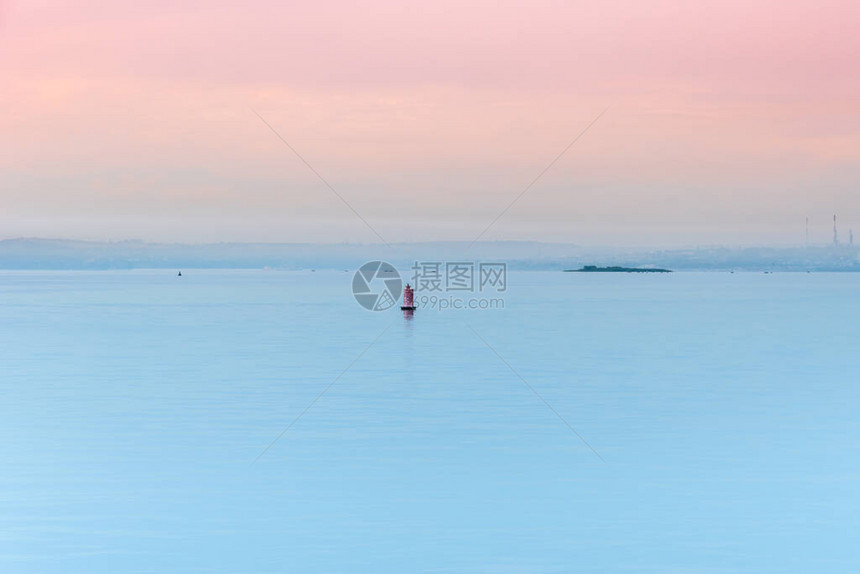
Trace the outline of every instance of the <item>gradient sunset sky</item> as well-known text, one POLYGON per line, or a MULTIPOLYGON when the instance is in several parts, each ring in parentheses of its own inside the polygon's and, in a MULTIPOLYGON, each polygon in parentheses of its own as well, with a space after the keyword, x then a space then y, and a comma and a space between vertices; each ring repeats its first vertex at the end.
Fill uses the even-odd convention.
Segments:
POLYGON ((801 244, 807 215, 813 242, 829 242, 832 213, 838 213, 844 233, 860 225, 860 1, 751 1, 451 2, 285 2, 0 0, 0 239, 23 236, 172 241, 279 241, 376 242, 376 238, 252 112, 256 109, 387 241, 471 240, 605 108, 609 111, 483 237, 609 245, 801 244))

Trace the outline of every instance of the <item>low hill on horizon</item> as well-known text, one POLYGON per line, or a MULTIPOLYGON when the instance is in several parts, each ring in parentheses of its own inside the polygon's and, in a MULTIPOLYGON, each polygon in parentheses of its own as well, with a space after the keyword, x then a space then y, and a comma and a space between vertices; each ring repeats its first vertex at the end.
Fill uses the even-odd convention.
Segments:
POLYGON ((854 246, 762 247, 704 247, 680 249, 662 249, 590 247, 569 244, 520 241, 463 242, 440 242, 380 244, 246 243, 175 244, 128 240, 110 242, 34 238, 0 239, 0 270, 90 270, 164 268, 216 268, 353 269, 370 260, 381 259, 401 267, 409 267, 416 261, 505 261, 511 268, 541 270, 562 270, 585 266, 659 267, 682 270, 860 271, 860 251, 854 246))

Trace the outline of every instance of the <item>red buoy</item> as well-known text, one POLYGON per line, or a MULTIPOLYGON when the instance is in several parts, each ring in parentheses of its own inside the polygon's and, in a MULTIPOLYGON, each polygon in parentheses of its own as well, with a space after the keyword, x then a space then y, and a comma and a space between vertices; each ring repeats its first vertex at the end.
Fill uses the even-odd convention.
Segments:
POLYGON ((408 283, 403 290, 403 299, 402 303, 401 310, 406 310, 411 311, 416 309, 416 306, 414 304, 414 291, 408 283))

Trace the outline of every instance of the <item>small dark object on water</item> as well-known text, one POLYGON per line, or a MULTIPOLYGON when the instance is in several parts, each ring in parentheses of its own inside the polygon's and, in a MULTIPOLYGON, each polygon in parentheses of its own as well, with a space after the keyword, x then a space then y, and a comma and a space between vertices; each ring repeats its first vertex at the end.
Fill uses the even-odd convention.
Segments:
POLYGON ((576 270, 573 269, 563 270, 566 272, 615 272, 638 273, 670 273, 673 271, 659 268, 632 268, 615 266, 605 267, 599 267, 592 265, 588 265, 576 270))
POLYGON ((179 277, 183 276, 182 275, 181 271, 179 271, 178 274, 179 277))

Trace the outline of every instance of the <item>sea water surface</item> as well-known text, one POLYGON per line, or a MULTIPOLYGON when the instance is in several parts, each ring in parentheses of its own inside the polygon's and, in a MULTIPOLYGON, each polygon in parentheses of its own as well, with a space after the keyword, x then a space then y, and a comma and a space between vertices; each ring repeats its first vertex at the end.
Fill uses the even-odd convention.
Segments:
POLYGON ((340 271, 176 271, 151 270, 106 272, 1 272, 0 281, 0 573, 565 572, 850 572, 860 567, 860 417, 860 274, 752 273, 592 274, 510 271, 504 309, 437 312, 420 308, 410 320, 398 310, 375 313, 360 308, 350 293, 352 274, 340 271), (304 411, 303 415, 260 457, 266 447, 304 411))

